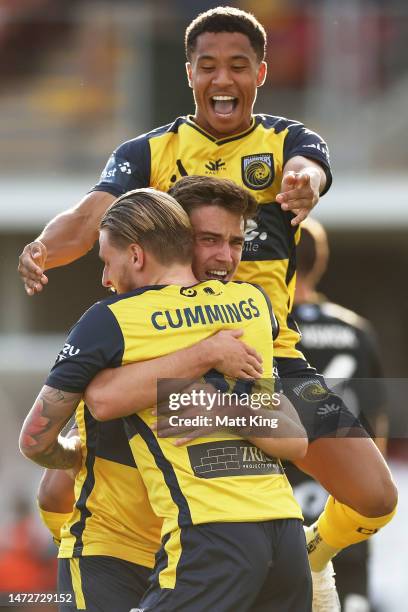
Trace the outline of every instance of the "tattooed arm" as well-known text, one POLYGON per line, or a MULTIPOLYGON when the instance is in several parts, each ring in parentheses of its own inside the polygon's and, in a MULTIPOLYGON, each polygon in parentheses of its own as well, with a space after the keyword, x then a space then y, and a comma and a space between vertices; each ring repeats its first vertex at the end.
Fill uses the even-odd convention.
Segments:
POLYGON ((29 459, 47 468, 66 469, 76 468, 82 459, 81 450, 78 438, 67 438, 59 435, 61 431, 73 414, 82 396, 82 393, 70 393, 44 385, 25 420, 20 435, 19 444, 22 454, 29 459))

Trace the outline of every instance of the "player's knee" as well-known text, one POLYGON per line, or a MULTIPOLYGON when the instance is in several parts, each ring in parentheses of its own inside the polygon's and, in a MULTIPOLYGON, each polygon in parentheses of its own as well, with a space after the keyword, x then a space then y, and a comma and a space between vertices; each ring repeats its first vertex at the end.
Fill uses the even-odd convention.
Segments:
POLYGON ((396 507, 398 500, 398 492, 397 488, 390 475, 387 481, 384 485, 383 500, 380 508, 381 512, 378 516, 383 516, 392 513, 396 507))
POLYGON ((398 492, 394 482, 393 481, 391 475, 386 476, 376 486, 372 488, 372 494, 365 499, 360 510, 360 513, 368 517, 379 517, 388 515, 392 513, 397 505, 398 497, 398 492))

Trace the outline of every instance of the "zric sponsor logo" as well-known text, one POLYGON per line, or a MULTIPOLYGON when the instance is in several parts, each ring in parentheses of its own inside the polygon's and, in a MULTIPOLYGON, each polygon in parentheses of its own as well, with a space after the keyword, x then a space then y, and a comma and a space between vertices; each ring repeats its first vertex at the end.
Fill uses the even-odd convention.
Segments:
POLYGON ((248 443, 241 441, 231 440, 214 443, 210 443, 196 444, 188 447, 187 450, 192 468, 195 476, 200 478, 209 479, 224 477, 246 475, 283 474, 283 469, 278 460, 267 456, 259 449, 248 443))
POLYGON ((65 343, 63 348, 58 355, 56 361, 59 362, 69 357, 73 357, 77 355, 80 351, 81 350, 68 343, 65 343))
POLYGON ((242 463, 249 462, 255 462, 268 463, 272 460, 264 454, 262 450, 256 447, 252 446, 242 446, 240 447, 242 454, 242 463))

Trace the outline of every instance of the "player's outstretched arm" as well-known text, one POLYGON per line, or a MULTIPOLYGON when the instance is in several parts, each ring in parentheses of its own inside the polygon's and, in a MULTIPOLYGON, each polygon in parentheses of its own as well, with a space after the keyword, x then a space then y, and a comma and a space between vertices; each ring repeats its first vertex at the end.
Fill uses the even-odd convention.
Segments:
POLYGON ((97 191, 88 194, 74 207, 58 215, 48 223, 38 238, 25 246, 19 258, 18 271, 22 279, 27 294, 31 296, 41 291, 48 281, 47 276, 43 273, 48 269, 65 265, 83 256, 90 250, 97 239, 100 220, 108 207, 115 199, 110 193, 97 191))
MULTIPOLYGON (((225 431, 225 426, 217 423, 218 417, 230 416, 233 423, 227 429, 247 440, 262 450, 268 455, 289 460, 298 460, 303 458, 307 451, 308 443, 307 434, 300 421, 296 411, 287 398, 280 394, 273 394, 274 400, 273 406, 264 407, 254 410, 247 402, 231 404, 231 396, 224 402, 219 396, 209 405, 205 400, 199 407, 200 414, 207 414, 212 420, 212 424, 201 427, 194 425, 194 418, 199 414, 196 403, 177 407, 178 425, 173 425, 168 417, 175 412, 161 410, 161 419, 156 423, 155 427, 159 432, 160 437, 167 437, 176 438, 174 446, 182 446, 198 438, 205 437, 216 432, 225 431), (232 411, 226 412, 226 406, 232 407, 232 411), (274 428, 270 425, 274 421, 274 428)), ((211 395, 216 396, 216 388, 207 385, 205 391, 211 395)), ((186 392, 191 393, 191 389, 186 392)))
POLYGON ((284 396, 280 394, 279 410, 268 411, 262 410, 263 416, 274 417, 278 418, 278 425, 273 436, 261 437, 259 428, 255 436, 249 435, 244 437, 266 453, 268 455, 292 461, 302 459, 306 454, 308 446, 308 440, 306 432, 300 420, 296 411, 290 401, 284 396))
POLYGON ((291 221, 292 226, 297 225, 307 217, 319 200, 320 196, 326 185, 326 175, 321 165, 313 160, 300 156, 295 156, 287 161, 283 170, 283 178, 281 188, 281 192, 277 195, 276 199, 284 211, 292 211, 296 215, 291 221))
POLYGON ((183 379, 174 391, 182 389, 186 384, 185 380, 198 378, 213 368, 227 376, 248 379, 259 378, 262 374, 262 359, 256 350, 239 340, 243 330, 223 330, 193 345, 162 357, 144 362, 130 364, 117 368, 105 370, 97 374, 85 391, 84 399, 93 416, 99 420, 107 420, 129 415, 153 405, 157 404, 157 379, 183 379))
POLYGON ((77 437, 68 438, 58 435, 72 416, 82 396, 82 393, 70 393, 44 385, 33 405, 23 424, 19 441, 20 450, 25 457, 46 468, 71 470, 75 471, 82 461, 82 455, 79 438, 77 437))

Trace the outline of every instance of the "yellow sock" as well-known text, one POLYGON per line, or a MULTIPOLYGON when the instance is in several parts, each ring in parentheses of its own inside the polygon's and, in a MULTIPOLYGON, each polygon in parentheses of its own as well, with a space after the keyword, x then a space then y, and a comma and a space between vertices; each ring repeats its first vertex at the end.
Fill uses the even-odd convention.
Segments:
POLYGON ((396 512, 396 508, 389 514, 379 517, 365 517, 349 507, 336 501, 331 495, 328 499, 324 510, 315 524, 305 529, 309 560, 312 571, 321 571, 328 562, 343 548, 368 539, 391 520, 396 512))

